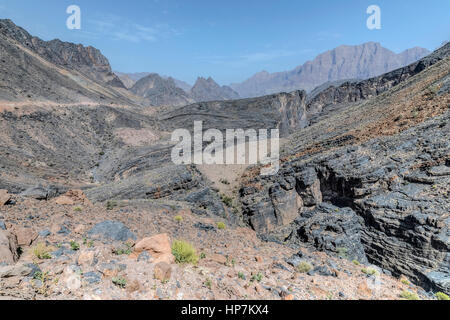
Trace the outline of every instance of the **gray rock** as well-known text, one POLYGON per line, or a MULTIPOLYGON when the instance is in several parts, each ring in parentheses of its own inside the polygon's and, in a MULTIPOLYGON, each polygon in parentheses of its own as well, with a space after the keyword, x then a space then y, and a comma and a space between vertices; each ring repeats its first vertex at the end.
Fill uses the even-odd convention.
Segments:
POLYGON ((87 232, 88 238, 96 239, 104 241, 122 241, 124 242, 130 239, 135 240, 138 238, 122 223, 117 221, 105 221, 95 225, 92 229, 87 232))
POLYGON ((40 237, 45 238, 49 236, 50 234, 51 236, 51 232, 48 230, 43 230, 38 233, 40 237))
POLYGON ((99 272, 92 271, 83 274, 83 282, 84 282, 90 285, 95 284, 97 284, 101 282, 102 276, 99 272))
POLYGON ((143 251, 138 257, 137 261, 139 262, 142 261, 146 261, 146 262, 150 260, 152 258, 150 254, 146 251, 143 251))
POLYGON ((33 271, 33 269, 28 266, 24 264, 17 264, 15 265, 0 267, 0 278, 21 277, 30 275, 33 271))

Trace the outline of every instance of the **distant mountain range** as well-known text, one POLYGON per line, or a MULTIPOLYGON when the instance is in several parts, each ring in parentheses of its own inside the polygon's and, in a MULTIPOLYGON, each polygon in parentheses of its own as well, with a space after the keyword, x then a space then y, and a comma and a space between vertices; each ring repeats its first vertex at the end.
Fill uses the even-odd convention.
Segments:
MULTIPOLYGON (((346 80, 362 80, 377 76, 408 65, 426 56, 431 52, 426 49, 417 47, 406 50, 398 54, 381 46, 381 43, 370 42, 359 45, 353 46, 343 45, 319 55, 315 59, 297 67, 290 71, 271 73, 263 71, 242 82, 220 87, 212 78, 199 78, 194 86, 180 80, 165 76, 159 77, 174 83, 176 87, 182 89, 188 97, 196 102, 254 97, 262 96, 282 92, 291 92, 297 90, 311 91, 317 87, 329 83, 346 80)), ((150 75, 150 73, 133 73, 129 74, 116 72, 119 77, 127 88, 132 88, 137 81, 150 75)), ((152 88, 152 92, 146 95, 154 95, 156 89, 152 88)), ((174 101, 181 101, 186 99, 177 97, 174 101)), ((171 86, 168 82, 164 87, 171 86)), ((176 93, 171 89, 170 94, 176 93)), ((173 101, 173 97, 167 100, 173 101)))
POLYGON ((368 79, 410 64, 431 53, 426 49, 418 47, 409 49, 397 54, 381 46, 381 43, 369 42, 360 45, 352 46, 343 45, 319 55, 313 61, 309 61, 301 65, 290 71, 271 73, 264 71, 258 73, 241 83, 232 84, 231 87, 242 97, 253 97, 282 92, 289 92, 300 89, 310 91, 324 83, 347 79, 368 79))
POLYGON ((199 77, 193 87, 186 82, 154 73, 135 73, 129 74, 117 72, 116 73, 126 87, 135 94, 148 99, 153 106, 167 105, 179 106, 197 102, 218 101, 238 99, 239 95, 228 86, 220 86, 210 77, 207 79, 199 77))

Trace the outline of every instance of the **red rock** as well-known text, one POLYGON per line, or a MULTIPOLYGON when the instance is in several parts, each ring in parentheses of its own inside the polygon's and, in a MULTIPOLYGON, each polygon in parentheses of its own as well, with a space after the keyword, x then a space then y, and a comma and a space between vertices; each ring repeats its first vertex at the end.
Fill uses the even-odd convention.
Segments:
POLYGON ((33 241, 37 239, 38 235, 38 233, 34 231, 34 230, 30 228, 26 228, 14 227, 14 232, 17 238, 18 246, 21 247, 26 246, 30 246, 33 242, 33 241))
POLYGON ((155 263, 164 262, 170 264, 175 263, 175 258, 172 254, 171 245, 170 239, 167 234, 160 234, 148 238, 144 238, 135 245, 133 254, 131 258, 137 258, 142 251, 146 251, 156 260, 152 261, 155 263))
POLYGON ((95 258, 95 251, 91 250, 82 250, 79 254, 77 261, 78 265, 83 266, 92 266, 94 262, 95 258))
POLYGON ((208 260, 221 264, 224 264, 224 266, 227 262, 227 258, 225 256, 218 254, 213 254, 209 256, 208 260))
POLYGON ((2 206, 6 204, 11 198, 11 196, 8 192, 7 190, 1 189, 0 192, 0 206, 2 206))
POLYGON ((55 199, 55 203, 59 204, 60 205, 73 205, 77 203, 83 204, 86 205, 90 205, 92 204, 86 196, 82 190, 69 190, 67 193, 55 199))

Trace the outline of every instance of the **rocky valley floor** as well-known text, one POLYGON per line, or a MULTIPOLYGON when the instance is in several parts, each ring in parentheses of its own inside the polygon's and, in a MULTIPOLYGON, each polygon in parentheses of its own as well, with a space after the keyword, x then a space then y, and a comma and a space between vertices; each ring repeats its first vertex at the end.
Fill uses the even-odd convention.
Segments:
POLYGON ((56 204, 62 200, 42 201, 15 198, 15 204, 0 207, 0 226, 16 234, 22 253, 19 261, 14 265, 0 267, 0 299, 222 299, 384 299, 399 299, 416 295, 422 299, 434 299, 421 289, 409 283, 406 278, 395 279, 376 267, 348 260, 344 257, 331 257, 322 253, 259 240, 255 232, 247 228, 226 225, 224 229, 218 228, 218 222, 223 221, 199 217, 182 208, 171 208, 157 203, 139 202, 121 202, 110 210, 101 205, 93 205, 85 201, 75 201, 67 205, 56 204), (172 241, 178 239, 186 240, 195 247, 200 258, 198 264, 178 264, 169 259, 165 264, 139 249, 141 240, 150 237, 154 240, 147 240, 147 252, 170 251, 164 233, 172 241), (48 256, 38 258, 37 252, 48 251, 48 256), (97 227, 106 224, 108 228, 97 227), (90 232, 94 228, 99 233, 90 232))

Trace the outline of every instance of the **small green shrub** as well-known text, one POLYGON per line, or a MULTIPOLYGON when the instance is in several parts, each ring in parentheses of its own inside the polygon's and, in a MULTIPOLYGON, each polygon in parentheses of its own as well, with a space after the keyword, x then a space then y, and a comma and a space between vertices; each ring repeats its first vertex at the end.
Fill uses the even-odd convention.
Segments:
POLYGON ((125 243, 125 247, 122 247, 113 249, 113 253, 117 255, 130 255, 132 253, 132 249, 133 245, 129 243, 125 243))
POLYGON ((365 274, 370 276, 374 275, 378 275, 378 271, 372 268, 368 267, 369 268, 365 268, 361 269, 361 272, 365 274))
POLYGON ((106 205, 106 209, 108 210, 112 210, 119 205, 118 204, 116 201, 110 200, 108 201, 107 201, 106 205))
POLYGON ((407 285, 411 284, 410 283, 407 279, 401 279, 401 283, 407 285))
POLYGON ((210 279, 207 279, 204 283, 204 284, 207 288, 211 289, 212 285, 212 283, 210 279))
POLYGON ((250 280, 250 282, 256 282, 254 281, 260 282, 262 281, 263 275, 260 273, 257 274, 252 276, 250 280))
POLYGON ((75 241, 71 241, 70 244, 71 250, 76 251, 78 251, 80 249, 80 245, 76 242, 75 241))
POLYGON ((112 279, 112 283, 117 286, 121 288, 125 288, 127 283, 126 279, 122 277, 115 277, 113 278, 112 279))
POLYGON ((180 215, 178 215, 174 217, 174 220, 180 223, 181 222, 183 221, 183 217, 180 215))
POLYGON ((221 198, 222 201, 226 206, 231 207, 232 207, 232 202, 233 202, 232 198, 228 197, 230 196, 224 195, 222 193, 221 198))
POLYGON ((411 300, 419 300, 419 298, 417 294, 415 293, 404 290, 400 295, 400 296, 402 299, 411 300))
POLYGON ((355 260, 352 261, 354 265, 359 266, 360 265, 359 261, 355 260))
POLYGON ((192 245, 187 242, 180 240, 174 240, 172 246, 172 253, 175 257, 176 262, 180 264, 184 264, 188 263, 193 264, 197 264, 199 258, 196 252, 196 250, 192 245))
POLYGON ((33 249, 33 255, 37 258, 41 260, 51 259, 52 258, 50 253, 52 252, 52 249, 44 244, 45 243, 38 243, 33 249))
POLYGON ((245 276, 243 272, 238 272, 238 278, 244 280, 245 280, 245 276))
POLYGON ((437 292, 435 295, 438 300, 450 300, 450 297, 446 294, 442 292, 437 292))
POLYGON ((205 259, 206 257, 206 255, 203 251, 200 255, 200 259, 205 259))
POLYGON ((82 208, 80 207, 75 207, 74 210, 76 212, 82 212, 82 208))
POLYGON ((220 230, 222 230, 226 229, 226 224, 223 222, 218 222, 217 224, 217 228, 220 230))
POLYGON ((305 273, 309 272, 312 268, 311 264, 310 264, 307 262, 304 261, 300 263, 297 267, 297 271, 301 273, 305 273))
POLYGON ((346 259, 347 257, 348 249, 344 247, 340 247, 336 249, 337 251, 337 255, 342 258, 346 259))

